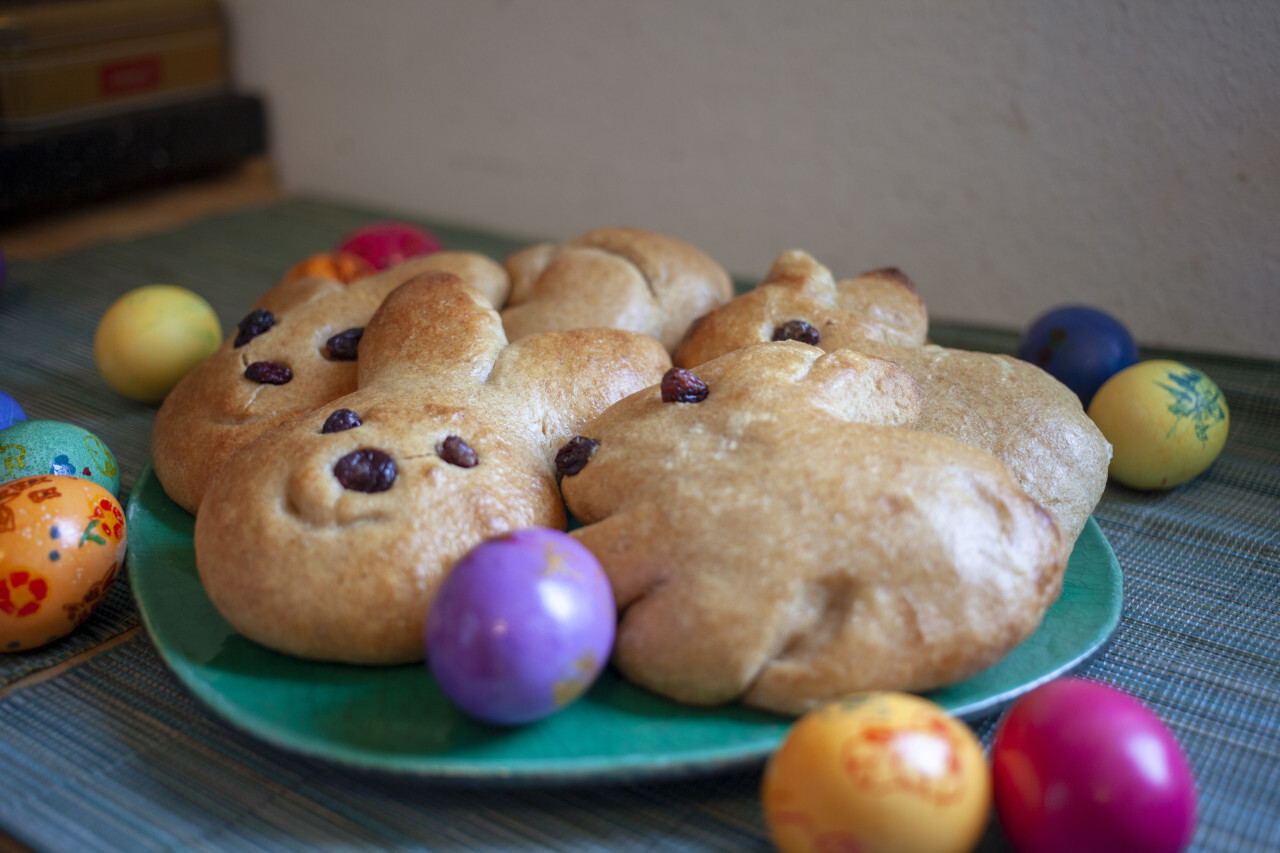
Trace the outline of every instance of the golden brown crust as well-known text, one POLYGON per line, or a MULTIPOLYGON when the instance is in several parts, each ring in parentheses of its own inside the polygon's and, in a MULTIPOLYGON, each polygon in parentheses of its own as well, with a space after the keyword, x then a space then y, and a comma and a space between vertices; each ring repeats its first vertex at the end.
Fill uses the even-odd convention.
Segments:
POLYGON ((512 295, 501 316, 511 341, 536 332, 598 326, 642 332, 658 338, 671 352, 697 318, 728 301, 733 295, 733 283, 724 268, 700 250, 676 238, 637 228, 600 228, 560 244, 539 244, 514 253, 505 263, 512 280, 512 295))
POLYGON ((700 364, 735 348, 752 343, 771 341, 781 326, 794 319, 809 323, 819 335, 819 346, 826 350, 859 349, 866 342, 882 342, 916 347, 926 342, 927 310, 914 284, 897 270, 877 270, 837 282, 829 270, 802 251, 794 250, 780 253, 764 280, 755 288, 702 318, 675 352, 674 362, 685 367, 700 364))
POLYGON ((196 521, 195 544, 198 571, 211 600, 232 626, 249 638, 283 652, 309 658, 375 664, 421 660, 423 620, 438 584, 458 558, 480 541, 510 529, 532 525, 563 527, 566 518, 555 480, 554 452, 590 418, 624 395, 653 383, 669 365, 669 356, 653 337, 615 330, 591 329, 531 336, 508 346, 497 311, 473 288, 445 272, 413 278, 390 294, 370 321, 361 344, 360 388, 317 409, 293 417, 240 450, 216 473, 196 521), (397 473, 386 491, 367 493, 344 488, 334 473, 335 462, 361 448, 379 450, 393 458, 397 473), (469 468, 445 461, 440 450, 446 437, 459 436, 475 453, 479 463, 469 468), (325 434, 320 431, 332 410, 352 409, 363 421, 358 427, 325 434))
POLYGON ((675 363, 688 368, 769 336, 775 325, 789 319, 805 319, 818 328, 821 338, 816 345, 827 351, 850 349, 893 361, 906 369, 920 384, 923 395, 920 429, 945 435, 991 452, 1008 465, 1022 488, 1052 513, 1063 532, 1063 546, 1068 553, 1104 490, 1111 448, 1070 391, 1038 367, 1013 358, 925 345, 925 310, 912 308, 917 292, 898 271, 879 270, 836 285, 827 269, 802 251, 782 253, 763 284, 703 319, 676 353, 675 363))
POLYGON ((589 424, 584 433, 601 443, 582 472, 563 478, 561 487, 572 513, 587 525, 573 533, 596 554, 609 575, 622 613, 614 661, 628 678, 677 700, 700 704, 742 701, 789 714, 860 688, 922 690, 960 680, 996 661, 1032 632, 1059 591, 1066 558, 1053 519, 1016 485, 1005 466, 985 451, 911 428, 920 413, 917 385, 900 366, 846 350, 828 353, 794 342, 755 344, 700 366, 695 372, 709 388, 701 403, 665 403, 656 387, 628 397, 589 424))
POLYGON ((205 361, 183 379, 160 406, 152 431, 153 468, 170 498, 189 511, 196 513, 211 475, 232 453, 290 416, 319 406, 356 388, 356 362, 326 359, 322 349, 330 336, 349 329, 364 327, 387 294, 404 282, 428 270, 448 270, 473 284, 499 305, 509 292, 509 280, 503 267, 485 256, 468 252, 443 252, 413 259, 395 268, 345 284, 332 278, 287 276, 251 307, 271 311, 276 323, 269 331, 236 348, 235 332, 205 361), (244 377, 246 367, 256 361, 273 361, 290 367, 293 379, 282 385, 261 384, 244 377))

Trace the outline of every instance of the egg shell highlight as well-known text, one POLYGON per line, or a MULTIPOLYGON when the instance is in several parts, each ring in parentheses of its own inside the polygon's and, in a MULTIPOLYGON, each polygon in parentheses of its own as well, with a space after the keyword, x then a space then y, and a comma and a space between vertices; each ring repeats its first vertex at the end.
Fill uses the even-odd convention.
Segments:
POLYGON ((120 472, 114 455, 96 435, 74 424, 51 420, 21 421, 0 431, 0 483, 35 475, 54 475, 79 477, 92 481, 116 496, 120 490, 120 472))
POLYGON ((123 508, 111 493, 87 479, 55 475, 42 475, 11 481, 0 486, 0 652, 28 651, 62 638, 82 624, 101 603, 124 562, 128 540, 123 508))
POLYGON ((95 360, 100 374, 110 388, 125 397, 143 403, 159 403, 183 377, 219 347, 222 341, 222 330, 218 316, 204 299, 192 291, 173 285, 156 284, 132 289, 110 306, 99 322, 94 339, 95 360))
POLYGON ((935 704, 912 694, 888 692, 861 694, 818 707, 795 722, 766 765, 761 792, 764 812, 773 842, 782 853, 808 853, 825 850, 870 850, 898 853, 963 853, 974 848, 987 827, 991 805, 991 777, 979 742, 968 727, 935 704))
POLYGON ((1086 412, 1114 448, 1109 473, 1115 481, 1138 490, 1158 490, 1174 488, 1198 476, 1212 464, 1223 449, 1229 430, 1229 408, 1218 386, 1201 371, 1180 362, 1168 360, 1146 360, 1117 373, 1099 389, 1086 412))

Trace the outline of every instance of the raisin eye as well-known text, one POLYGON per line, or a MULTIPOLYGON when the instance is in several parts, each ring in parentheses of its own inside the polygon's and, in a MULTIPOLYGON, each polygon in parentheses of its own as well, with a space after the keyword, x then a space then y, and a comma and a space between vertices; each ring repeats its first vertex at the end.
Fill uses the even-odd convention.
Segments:
POLYGON ((463 468, 471 468, 476 466, 479 460, 477 454, 464 440, 457 436, 449 435, 438 448, 437 452, 441 459, 450 464, 463 468))
POLYGON ((793 340, 812 345, 818 345, 820 338, 818 330, 806 321, 800 320, 791 320, 778 326, 775 331, 772 340, 777 341, 793 340))
POLYGON ((324 349, 325 356, 330 360, 339 361, 353 361, 357 359, 358 353, 358 347, 364 331, 362 327, 345 330, 330 337, 326 342, 324 349))
POLYGON ((360 426, 362 422, 360 416, 350 409, 343 408, 334 411, 326 420, 322 427, 321 433, 326 434, 344 431, 360 426))
POLYGON ((344 456, 334 465, 333 475, 345 489, 367 493, 373 493, 385 491, 391 487, 397 477, 397 468, 393 459, 385 452, 374 449, 359 449, 344 456))
POLYGON ((708 396, 708 389, 704 382, 690 370, 679 368, 672 368, 665 373, 661 382, 661 397, 664 402, 694 403, 703 401, 708 396))
POLYGON ((277 362, 265 361, 251 363, 246 369, 244 375, 247 379, 264 384, 281 385, 288 383, 292 378, 292 373, 290 368, 277 362))
POLYGON ((270 311, 263 309, 257 309, 245 316, 238 325, 238 332, 233 344, 233 348, 241 347, 254 338, 264 333, 274 326, 275 322, 274 316, 270 311))
POLYGON ((557 470, 564 476, 573 476, 580 472, 587 464, 599 446, 599 441, 583 436, 575 436, 566 443, 556 454, 555 463, 557 470))

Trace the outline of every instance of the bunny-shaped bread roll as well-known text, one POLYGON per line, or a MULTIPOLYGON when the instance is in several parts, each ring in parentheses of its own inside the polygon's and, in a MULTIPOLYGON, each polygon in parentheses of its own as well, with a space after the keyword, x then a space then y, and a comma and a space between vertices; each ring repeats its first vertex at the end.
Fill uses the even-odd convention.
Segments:
POLYGON ((223 345, 182 380, 161 404, 152 431, 153 469, 169 497, 190 512, 197 512, 212 474, 235 451, 290 416, 316 407, 356 389, 356 356, 363 329, 386 295, 404 282, 427 270, 443 270, 456 274, 480 289, 493 304, 501 304, 509 292, 509 280, 502 266, 482 255, 469 252, 444 252, 416 258, 394 268, 347 283, 325 276, 297 275, 292 269, 279 284, 261 297, 223 345))
POLYGON ((423 658, 423 620, 437 587, 457 559, 482 540, 513 529, 534 525, 564 528, 566 518, 556 482, 555 453, 589 419, 620 398, 657 381, 671 361, 653 337, 619 330, 589 329, 529 336, 508 346, 498 313, 476 289, 449 273, 431 271, 393 290, 366 326, 358 366, 358 390, 280 424, 232 456, 214 476, 194 527, 197 568, 210 599, 231 625, 253 641, 300 657, 368 664, 395 664, 423 658))
POLYGON ((848 350, 827 353, 798 341, 749 345, 688 371, 674 368, 659 385, 625 398, 588 424, 573 445, 592 448, 562 472, 561 488, 571 512, 586 525, 572 534, 598 557, 612 584, 621 615, 613 661, 630 680, 685 703, 714 704, 737 700, 778 712, 799 713, 820 702, 865 689, 924 690, 960 680, 998 660, 1033 631, 1060 590, 1066 559, 1053 518, 1021 490, 1002 463, 984 450, 911 428, 920 414, 920 392, 914 380, 896 364, 848 350))
POLYGON ((782 253, 757 289, 738 297, 700 322, 675 354, 675 364, 690 368, 740 347, 772 338, 784 329, 808 329, 808 334, 798 339, 828 351, 851 349, 899 363, 920 383, 923 394, 919 429, 955 438, 993 453, 1007 464, 1024 490, 1054 516, 1063 534, 1063 547, 1069 552, 1105 488, 1111 448, 1071 391, 1039 367, 1011 357, 944 348, 924 343, 924 309, 914 288, 905 286, 905 278, 879 271, 837 284, 829 270, 803 251, 782 253), (857 300, 849 295, 853 285, 860 283, 857 300))
POLYGON ((501 316, 511 341, 532 333, 597 326, 637 331, 656 336, 671 352, 695 320, 732 298, 734 290, 730 276, 718 263, 697 248, 678 239, 638 228, 600 228, 559 244, 537 244, 514 253, 504 262, 512 280, 511 296, 501 316))

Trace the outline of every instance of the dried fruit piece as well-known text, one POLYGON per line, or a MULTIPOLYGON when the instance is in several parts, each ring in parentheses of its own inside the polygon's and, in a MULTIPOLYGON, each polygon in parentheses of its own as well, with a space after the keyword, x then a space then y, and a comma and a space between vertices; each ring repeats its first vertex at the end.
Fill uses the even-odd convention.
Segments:
POLYGON ((274 326, 275 318, 271 311, 263 309, 256 309, 244 317, 237 326, 238 332, 233 344, 233 348, 241 347, 254 338, 264 333, 274 326))
POLYGON ((335 477, 343 487, 349 490, 367 493, 373 493, 385 491, 391 487, 397 477, 397 467, 391 456, 380 450, 365 448, 348 453, 335 463, 333 471, 335 477))
POLYGON ((479 460, 475 451, 462 439, 455 435, 450 435, 437 447, 437 452, 441 459, 453 465, 464 468, 471 468, 476 466, 479 460))
POLYGON ((292 373, 289 367, 277 362, 267 361, 260 361, 249 364, 244 373, 245 378, 264 384, 281 385, 288 383, 292 378, 292 373))
POLYGON ((708 389, 705 383, 695 374, 691 371, 683 368, 673 367, 664 374, 661 383, 661 394, 663 402, 695 403, 703 401, 707 397, 708 389))
POLYGON ((350 409, 342 408, 332 412, 323 425, 321 430, 322 434, 334 433, 348 430, 359 426, 363 423, 359 415, 350 409))
POLYGON ((820 337, 818 330, 806 321, 795 319, 779 325, 775 330, 772 341, 785 341, 792 340, 812 345, 819 345, 820 337))
POLYGON ((572 438, 556 453, 555 462, 557 470, 564 476, 573 476, 580 472, 587 464, 599 446, 599 442, 594 439, 580 435, 572 438))
POLYGON ((364 327, 346 329, 330 337, 326 342, 324 352, 326 358, 337 361, 353 361, 357 359, 359 343, 364 332, 364 327))

